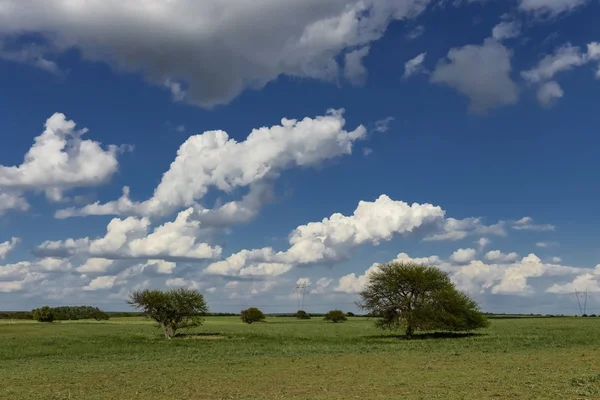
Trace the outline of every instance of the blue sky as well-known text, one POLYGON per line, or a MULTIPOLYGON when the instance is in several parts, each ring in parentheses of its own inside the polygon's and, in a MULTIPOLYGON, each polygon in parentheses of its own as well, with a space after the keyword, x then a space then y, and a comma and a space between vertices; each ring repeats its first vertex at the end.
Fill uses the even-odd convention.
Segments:
POLYGON ((594 120, 600 84, 600 2, 593 0, 436 1, 420 0, 262 0, 248 3, 210 0, 76 1, 0 0, 0 255, 0 309, 27 309, 45 304, 93 304, 109 310, 127 309, 124 300, 132 288, 194 287, 205 293, 213 311, 234 311, 256 304, 270 312, 295 310, 295 285, 306 284, 306 310, 355 309, 354 301, 377 262, 414 259, 441 267, 488 312, 578 313, 574 291, 589 291, 589 310, 600 312, 599 187, 598 137, 594 120))

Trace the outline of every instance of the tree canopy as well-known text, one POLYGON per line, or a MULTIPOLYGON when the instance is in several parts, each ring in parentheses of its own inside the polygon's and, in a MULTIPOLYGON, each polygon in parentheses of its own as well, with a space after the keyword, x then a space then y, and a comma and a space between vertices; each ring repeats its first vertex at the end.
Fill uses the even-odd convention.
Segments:
POLYGON ((410 262, 394 262, 380 265, 379 269, 369 274, 367 286, 360 294, 362 300, 361 307, 372 315, 378 316, 377 325, 382 329, 405 329, 406 338, 410 339, 415 331, 424 330, 468 331, 488 326, 488 321, 484 314, 479 311, 478 304, 465 294, 457 290, 446 273, 436 267, 410 262))
POLYGON ((311 318, 309 314, 306 311, 302 310, 298 310, 295 315, 296 318, 299 319, 306 320, 311 318))
POLYGON ((87 306, 60 306, 52 308, 56 320, 70 320, 89 319, 93 319, 100 320, 109 319, 109 315, 104 312, 97 307, 87 306))
POLYGON ((242 310, 240 315, 243 322, 250 324, 257 322, 261 322, 265 320, 265 318, 266 318, 264 314, 261 310, 257 308, 252 307, 245 310, 242 310))
POLYGON ((347 320, 346 314, 343 311, 339 310, 331 310, 326 314, 325 314, 324 318, 326 321, 330 321, 334 323, 336 323, 343 322, 347 320))
POLYGON ((170 339, 176 334, 177 330, 184 328, 201 325, 203 321, 203 317, 208 311, 208 307, 202 294, 195 290, 181 288, 167 291, 155 290, 148 290, 136 291, 131 294, 128 303, 137 309, 142 310, 143 314, 157 322, 163 331, 165 338, 170 339))
POLYGON ((48 306, 45 306, 40 308, 32 310, 33 318, 35 320, 39 322, 46 322, 50 323, 54 321, 55 317, 53 309, 48 306))

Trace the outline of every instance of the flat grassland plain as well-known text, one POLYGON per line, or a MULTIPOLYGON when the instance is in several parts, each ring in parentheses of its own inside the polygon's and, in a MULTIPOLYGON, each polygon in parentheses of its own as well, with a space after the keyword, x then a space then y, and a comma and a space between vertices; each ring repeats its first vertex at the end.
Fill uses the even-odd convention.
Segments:
POLYGON ((155 324, 142 318, 116 318, 105 322, 85 321, 45 323, 0 321, 0 399, 29 399, 311 399, 600 399, 600 318, 540 318, 494 319, 490 327, 473 336, 457 337, 429 337, 406 341, 375 328, 371 319, 351 317, 347 323, 328 323, 319 318, 304 321, 291 318, 268 318, 266 323, 247 325, 235 317, 208 317, 204 325, 170 341, 164 339, 155 324))

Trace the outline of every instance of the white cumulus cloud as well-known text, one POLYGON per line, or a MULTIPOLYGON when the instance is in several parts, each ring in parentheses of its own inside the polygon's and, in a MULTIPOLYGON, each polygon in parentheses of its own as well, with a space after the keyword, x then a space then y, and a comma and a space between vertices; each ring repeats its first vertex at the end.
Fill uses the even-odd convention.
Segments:
POLYGON ((118 165, 117 156, 118 146, 110 146, 105 150, 98 142, 81 139, 88 129, 76 130, 74 122, 66 119, 65 114, 55 113, 45 124, 46 129, 41 135, 35 138, 35 143, 27 153, 22 164, 17 166, 0 166, 0 188, 20 190, 62 190, 75 187, 94 186, 107 182, 117 170, 118 165))
POLYGON ((69 257, 75 255, 84 255, 89 257, 111 259, 146 259, 167 260, 186 259, 195 260, 219 257, 221 250, 220 246, 213 247, 206 243, 198 242, 198 233, 201 225, 199 221, 189 219, 194 210, 190 208, 179 213, 174 221, 165 223, 157 227, 150 233, 150 219, 130 217, 123 219, 115 218, 108 224, 106 236, 95 239, 84 238, 78 239, 68 239, 61 241, 47 241, 43 243, 35 250, 38 255, 51 255, 59 257, 69 257))
MULTIPOLYGON (((252 131, 245 141, 239 142, 230 138, 225 131, 208 131, 201 134, 192 136, 179 148, 177 156, 155 190, 152 198, 142 202, 134 202, 129 199, 129 188, 125 189, 122 198, 105 204, 96 203, 88 205, 80 209, 70 209, 59 211, 57 217, 92 215, 131 215, 160 216, 167 215, 183 207, 193 206, 204 197, 210 188, 228 192, 238 187, 245 187, 275 178, 284 170, 294 166, 304 167, 317 165, 322 161, 351 153, 354 142, 366 136, 366 130, 362 125, 351 131, 344 130, 343 110, 332 110, 325 116, 300 120, 282 119, 281 125, 256 129, 252 131)), ((249 213, 254 213, 261 202, 255 198, 248 201, 255 201, 253 210, 249 213)), ((240 204, 236 203, 224 207, 237 208, 240 204)), ((231 210, 222 209, 226 214, 231 210)))
POLYGON ((395 201, 383 195, 373 202, 361 201, 352 215, 347 216, 337 213, 319 222, 313 222, 297 227, 289 236, 290 247, 285 251, 276 252, 271 248, 252 250, 244 250, 232 255, 226 259, 212 264, 205 270, 206 274, 235 276, 252 274, 278 275, 289 271, 294 265, 309 264, 326 264, 346 259, 356 247, 369 243, 374 245, 390 240, 396 235, 410 233, 421 226, 434 224, 443 218, 444 212, 441 208, 430 204, 410 204, 400 201, 395 201), (271 264, 271 269, 267 268, 271 264))
POLYGON ((0 260, 3 260, 9 252, 13 250, 20 242, 20 239, 16 237, 12 237, 11 240, 3 242, 0 243, 0 260))
POLYGON ((92 279, 89 284, 83 287, 83 290, 92 291, 110 289, 114 287, 117 277, 115 276, 102 276, 92 279))
POLYGON ((4 192, 0 188, 0 216, 2 216, 6 211, 10 210, 27 211, 30 206, 27 201, 23 198, 19 192, 15 191, 8 192, 4 192))
POLYGON ((489 261, 494 261, 499 263, 515 261, 519 257, 517 253, 513 252, 506 254, 498 250, 494 250, 487 252, 485 255, 485 259, 489 261))
POLYGON ((0 214, 5 210, 13 208, 24 210, 28 208, 28 204, 21 196, 24 191, 44 191, 49 199, 53 201, 62 200, 62 192, 73 188, 97 186, 106 183, 118 169, 117 155, 122 148, 112 145, 104 149, 100 143, 89 139, 83 139, 83 135, 87 133, 87 129, 75 130, 76 123, 66 119, 65 114, 55 113, 45 122, 45 130, 40 136, 36 137, 33 145, 25 155, 23 162, 16 166, 10 166, 0 165, 0 214))
MULTIPOLYGON (((529 296, 535 293, 531 280, 539 278, 559 280, 575 276, 580 280, 593 281, 586 287, 593 288, 596 283, 596 279, 600 278, 600 267, 596 268, 595 272, 588 269, 561 265, 554 260, 553 263, 544 263, 535 254, 531 254, 519 260, 515 253, 503 254, 499 252, 489 252, 486 256, 487 262, 473 258, 472 252, 464 251, 459 254, 460 262, 456 262, 456 252, 446 261, 442 260, 437 256, 413 258, 404 253, 399 254, 396 260, 413 261, 436 266, 447 272, 459 289, 471 293, 483 293, 525 296, 529 296)), ((354 294, 360 292, 368 282, 370 274, 378 270, 380 264, 375 263, 362 274, 352 273, 339 278, 336 286, 330 289, 335 292, 354 294)), ((572 283, 552 285, 548 291, 556 293, 567 293, 572 287, 572 283)))
POLYGON ((474 259, 476 255, 476 250, 471 248, 463 249, 462 248, 457 250, 450 256, 450 260, 455 263, 459 264, 463 264, 468 262, 474 259))
POLYGON ((80 266, 76 268, 76 271, 83 273, 103 273, 107 271, 110 266, 115 262, 112 260, 101 258, 89 258, 80 266))
POLYGON ((584 272, 575 277, 571 282, 563 283, 556 283, 547 289, 547 292, 558 294, 566 294, 571 295, 577 291, 581 292, 586 291, 590 293, 600 293, 600 264, 593 269, 584 272))

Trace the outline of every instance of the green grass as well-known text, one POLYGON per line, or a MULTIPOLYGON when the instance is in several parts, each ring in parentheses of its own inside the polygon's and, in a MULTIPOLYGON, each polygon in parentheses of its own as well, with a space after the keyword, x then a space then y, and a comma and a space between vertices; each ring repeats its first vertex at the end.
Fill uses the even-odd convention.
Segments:
POLYGON ((431 338, 407 341, 374 329, 372 321, 364 318, 351 318, 344 324, 325 323, 320 318, 304 321, 287 318, 269 318, 266 323, 246 325, 231 317, 210 317, 203 326, 170 341, 164 340, 155 325, 141 318, 119 318, 104 322, 80 321, 48 324, 0 321, 0 399, 146 399, 514 399, 600 399, 600 318, 542 318, 497 319, 479 335, 455 338, 431 338))

